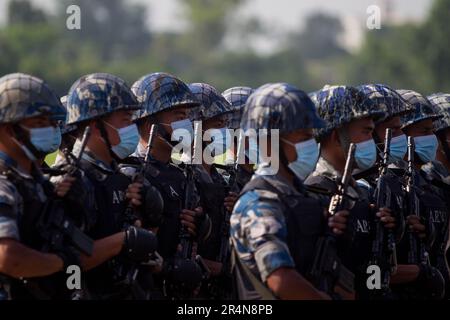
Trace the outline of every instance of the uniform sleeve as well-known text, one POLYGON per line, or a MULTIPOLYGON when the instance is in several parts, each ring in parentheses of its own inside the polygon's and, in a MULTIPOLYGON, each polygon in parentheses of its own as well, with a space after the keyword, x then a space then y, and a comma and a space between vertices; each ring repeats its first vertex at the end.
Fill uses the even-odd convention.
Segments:
POLYGON ((295 265, 286 243, 287 233, 287 229, 281 205, 276 194, 265 191, 249 191, 240 198, 234 209, 232 217, 230 221, 232 238, 241 259, 251 270, 259 272, 262 281, 265 282, 268 276, 276 270, 282 267, 294 267, 295 265))
POLYGON ((0 179, 0 239, 5 238, 10 238, 14 239, 19 240, 19 232, 17 222, 18 207, 17 203, 20 198, 16 188, 10 182, 5 179, 0 179))

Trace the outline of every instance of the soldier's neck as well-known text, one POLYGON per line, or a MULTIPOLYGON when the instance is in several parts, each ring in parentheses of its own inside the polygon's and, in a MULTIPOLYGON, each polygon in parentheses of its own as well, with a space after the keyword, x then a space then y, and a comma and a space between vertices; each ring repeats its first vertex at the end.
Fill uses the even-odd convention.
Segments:
MULTIPOLYGON (((152 158, 158 161, 163 163, 167 163, 171 160, 171 156, 172 150, 167 144, 167 143, 159 139, 153 139, 155 140, 152 146, 151 153, 152 158)), ((143 145, 147 146, 147 144, 145 140, 142 144, 143 145)))
POLYGON ((345 160, 343 161, 338 157, 334 156, 336 155, 330 154, 326 149, 322 149, 324 150, 321 150, 321 157, 327 161, 332 167, 342 175, 344 171, 345 167, 345 160))
POLYGON ((105 143, 102 140, 100 144, 99 141, 95 141, 92 139, 90 139, 87 144, 87 147, 91 153, 95 156, 96 159, 101 161, 108 165, 111 165, 113 161, 112 157, 105 143))
POLYGON ((288 183, 292 186, 294 185, 293 180, 294 182, 294 177, 292 173, 288 170, 286 169, 284 165, 280 164, 278 174, 280 175, 288 181, 288 183))

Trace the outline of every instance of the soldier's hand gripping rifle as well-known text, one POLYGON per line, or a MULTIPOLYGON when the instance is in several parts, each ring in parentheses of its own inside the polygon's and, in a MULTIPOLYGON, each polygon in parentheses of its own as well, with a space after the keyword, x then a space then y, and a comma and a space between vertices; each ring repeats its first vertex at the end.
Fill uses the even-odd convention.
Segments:
MULTIPOLYGON (((151 227, 158 225, 161 219, 163 208, 163 201, 161 195, 154 187, 151 186, 146 188, 144 194, 145 194, 143 208, 139 211, 129 202, 125 211, 124 220, 124 228, 135 224, 137 220, 140 220, 143 228, 151 227)), ((150 131, 147 146, 143 161, 133 178, 133 183, 139 183, 144 184, 146 173, 150 165, 152 146, 158 131, 158 125, 152 124, 150 131)))
MULTIPOLYGON (((340 258, 338 257, 336 244, 337 238, 335 234, 329 229, 324 236, 319 239, 316 248, 316 255, 313 262, 313 266, 310 275, 313 283, 318 289, 331 295, 335 295, 334 288, 337 285, 349 293, 354 293, 354 274, 343 265, 340 258)), ((347 209, 347 189, 352 176, 352 172, 355 155, 356 145, 351 142, 348 152, 344 171, 336 193, 331 199, 327 213, 331 216, 335 215, 338 211, 347 209)))
MULTIPOLYGON (((175 259, 173 270, 172 279, 175 285, 174 294, 180 298, 186 298, 191 297, 193 292, 208 275, 208 270, 200 256, 193 257, 193 246, 194 240, 186 227, 181 223, 179 235, 181 251, 177 252, 175 259)), ((187 164, 186 162, 185 169, 186 178, 185 183, 185 187, 184 208, 190 210, 194 210, 200 205, 200 197, 195 182, 194 172, 192 164, 187 164)), ((197 138, 201 137, 201 133, 199 124, 195 122, 194 129, 194 147, 192 153, 195 156, 197 138)))
MULTIPOLYGON (((134 226, 138 220, 142 223, 142 228, 147 228, 147 220, 157 220, 155 219, 148 219, 147 216, 155 216, 159 217, 162 215, 163 205, 163 201, 159 192, 153 190, 152 186, 145 191, 145 198, 143 206, 142 214, 129 202, 125 210, 124 217, 123 229, 127 230, 130 226, 134 226), (153 206, 151 212, 147 212, 148 202, 153 202, 158 204, 153 206)), ((156 234, 151 237, 153 233, 149 232, 149 239, 148 244, 153 243, 151 251, 152 252, 147 261, 139 262, 135 262, 127 261, 129 265, 123 283, 124 284, 131 289, 132 298, 139 300, 148 300, 149 298, 147 293, 138 282, 137 278, 143 266, 161 266, 163 262, 161 256, 156 252, 157 244, 156 234)), ((133 178, 133 183, 139 183, 144 184, 146 172, 150 164, 151 152, 154 140, 157 133, 157 124, 152 124, 150 131, 147 146, 143 161, 137 172, 133 178)), ((123 265, 120 265, 117 272, 120 277, 123 271, 122 269, 123 265)), ((146 278, 148 282, 152 282, 148 285, 153 286, 153 279, 148 277, 146 278)))
MULTIPOLYGON (((417 281, 420 287, 420 293, 431 299, 440 299, 443 297, 445 288, 445 282, 439 270, 431 266, 427 246, 424 240, 419 237, 417 233, 409 229, 408 234, 409 249, 408 254, 408 264, 414 264, 419 266, 421 270, 417 281)), ((414 166, 414 161, 415 145, 413 137, 408 136, 408 153, 407 160, 408 164, 406 174, 406 211, 408 215, 416 215, 420 220, 421 216, 420 199, 417 193, 418 192, 416 184, 416 172, 414 166)), ((433 227, 431 223, 429 227, 433 227)), ((432 234, 435 231, 431 230, 432 234)))
MULTIPOLYGON (((43 249, 45 251, 61 251, 68 245, 87 255, 91 255, 93 250, 93 240, 82 232, 65 213, 64 200, 56 195, 53 185, 43 177, 39 169, 36 167, 36 172, 45 185, 47 190, 50 195, 44 207, 38 223, 38 228, 46 243, 43 249)), ((80 149, 77 156, 71 155, 66 155, 66 159, 68 168, 66 173, 75 176, 79 168, 81 159, 86 147, 90 134, 90 128, 86 127, 83 136, 80 149)))
MULTIPOLYGON (((381 289, 383 294, 389 292, 390 275, 396 272, 397 266, 396 243, 395 237, 392 230, 385 231, 384 225, 380 218, 376 218, 375 227, 375 238, 372 244, 372 255, 370 264, 379 266, 382 272, 381 289)), ((388 168, 390 153, 390 147, 392 136, 392 129, 388 128, 386 130, 384 143, 383 158, 379 168, 379 174, 376 187, 374 194, 377 209, 390 206, 391 202, 391 191, 386 181, 386 175, 388 168)))

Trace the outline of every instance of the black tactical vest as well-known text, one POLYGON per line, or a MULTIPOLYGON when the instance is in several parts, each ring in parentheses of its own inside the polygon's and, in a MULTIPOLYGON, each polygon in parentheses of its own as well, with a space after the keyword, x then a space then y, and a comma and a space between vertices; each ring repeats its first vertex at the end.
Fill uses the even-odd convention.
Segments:
POLYGON ((445 248, 447 243, 448 237, 449 210, 443 197, 445 193, 441 190, 430 184, 427 184, 422 187, 422 191, 420 194, 420 203, 423 214, 429 219, 429 222, 433 224, 435 229, 436 235, 435 241, 429 251, 431 265, 435 266, 441 273, 447 283, 450 281, 450 276, 445 254, 445 248))
MULTIPOLYGON (((11 169, 0 165, 0 170, 15 187, 22 198, 22 208, 19 213, 18 220, 17 219, 20 238, 20 242, 29 247, 38 251, 41 251, 45 243, 39 232, 41 214, 45 206, 45 202, 42 197, 44 193, 44 189, 40 187, 36 181, 25 179, 11 169)), ((10 292, 12 300, 50 299, 66 299, 68 296, 68 292, 65 287, 66 276, 62 273, 58 273, 53 275, 45 277, 30 279, 26 282, 15 279, 10 279, 10 292)))
POLYGON ((262 176, 257 176, 247 183, 241 193, 241 197, 246 191, 257 190, 265 190, 277 194, 283 206, 283 211, 287 228, 287 244, 292 257, 295 263, 298 272, 307 277, 312 267, 317 241, 323 233, 326 222, 322 206, 319 201, 307 194, 305 190, 300 190, 300 195, 285 195, 262 176))
MULTIPOLYGON (((370 203, 368 198, 358 198, 360 195, 356 194, 349 194, 349 199, 350 207, 346 233, 342 236, 338 238, 338 253, 341 258, 344 265, 355 274, 355 291, 359 294, 366 290, 366 284, 367 276, 366 269, 369 261, 371 250, 373 237, 374 223, 374 213, 370 208, 370 203)), ((326 176, 311 176, 305 181, 305 185, 318 187, 329 191, 328 202, 331 198, 331 196, 337 192, 337 185, 335 181, 326 176)), ((325 208, 328 209, 328 203, 325 208)))
MULTIPOLYGON (((86 233, 94 239, 100 239, 114 234, 123 230, 125 219, 124 214, 127 206, 126 191, 131 181, 127 176, 119 172, 112 173, 101 170, 86 160, 81 160, 81 166, 94 189, 96 216, 95 225, 86 233)), ((115 286, 118 282, 122 280, 123 273, 120 268, 124 265, 119 256, 109 260, 86 273, 86 279, 90 293, 99 299, 115 294, 117 290, 115 286)))
POLYGON ((165 164, 155 160, 152 160, 145 176, 148 181, 159 190, 164 201, 164 205, 163 218, 158 231, 158 251, 164 259, 171 258, 175 255, 177 246, 179 244, 180 220, 180 214, 183 207, 185 193, 184 189, 185 181, 185 176, 182 170, 181 170, 171 163, 165 164))

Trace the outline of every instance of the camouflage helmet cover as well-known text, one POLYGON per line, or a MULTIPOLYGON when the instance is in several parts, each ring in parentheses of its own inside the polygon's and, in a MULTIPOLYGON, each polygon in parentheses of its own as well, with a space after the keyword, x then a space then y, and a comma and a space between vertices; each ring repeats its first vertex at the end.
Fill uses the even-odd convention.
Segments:
POLYGON ((135 119, 143 118, 173 107, 181 106, 192 107, 199 106, 199 103, 186 84, 182 81, 171 74, 158 72, 146 75, 142 77, 133 84, 131 89, 136 96, 137 100, 141 104, 141 108, 135 112, 135 119))
POLYGON ((33 76, 21 73, 13 73, 0 78, 0 123, 13 123, 28 118, 44 115, 49 115, 52 119, 59 120, 65 120, 66 112, 62 106, 56 93, 42 80, 33 76))
POLYGON ((306 93, 287 83, 271 83, 262 86, 256 90, 248 99, 242 115, 241 124, 241 128, 245 131, 249 129, 265 129, 269 130, 274 129, 278 129, 281 134, 291 132, 298 129, 317 128, 321 128, 325 125, 323 120, 318 117, 314 104, 306 93))
POLYGON ((229 120, 229 127, 235 129, 240 128, 240 122, 243 110, 244 107, 248 98, 254 91, 254 89, 247 87, 233 87, 226 90, 221 95, 229 102, 231 106, 234 111, 230 113, 229 120))
POLYGON ((375 105, 372 100, 368 99, 360 89, 350 86, 325 86, 324 88, 314 93, 313 98, 317 106, 319 115, 326 123, 325 127, 316 131, 316 135, 319 139, 327 135, 334 129, 339 128, 353 120, 370 117, 375 121, 383 118, 386 112, 375 105))
POLYGON ((427 97, 427 98, 435 110, 435 113, 441 115, 442 117, 435 120, 434 123, 435 131, 439 131, 450 127, 450 94, 440 93, 435 93, 427 97))
POLYGON ((229 102, 212 86, 208 84, 204 83, 192 83, 188 85, 192 92, 201 105, 199 112, 192 115, 193 118, 205 120, 209 119, 232 112, 233 110, 229 102))
POLYGON ((396 116, 402 116, 413 111, 413 107, 407 102, 393 89, 386 85, 382 84, 367 84, 356 87, 362 91, 365 96, 374 102, 376 108, 386 111, 386 118, 378 120, 381 121, 385 120, 388 118, 396 116))
POLYGON ((116 76, 105 73, 94 73, 79 78, 72 86, 69 91, 67 101, 68 119, 66 125, 74 124, 104 116, 115 111, 126 110, 135 110, 139 108, 138 102, 131 90, 123 80, 116 76))
POLYGON ((412 90, 406 90, 402 89, 400 90, 396 90, 413 108, 412 112, 403 116, 402 119, 402 129, 419 122, 425 120, 430 119, 434 121, 442 117, 442 115, 438 115, 429 101, 425 97, 418 93, 412 90))
MULTIPOLYGON (((75 131, 78 127, 75 125, 66 125, 66 119, 63 120, 65 121, 58 121, 58 125, 59 125, 61 130, 61 134, 64 134, 69 133, 75 131)), ((67 95, 65 95, 60 98, 61 103, 65 110, 67 110, 67 95)))

